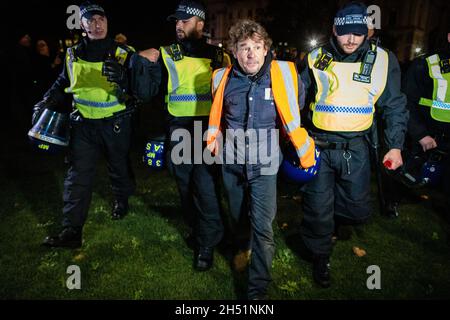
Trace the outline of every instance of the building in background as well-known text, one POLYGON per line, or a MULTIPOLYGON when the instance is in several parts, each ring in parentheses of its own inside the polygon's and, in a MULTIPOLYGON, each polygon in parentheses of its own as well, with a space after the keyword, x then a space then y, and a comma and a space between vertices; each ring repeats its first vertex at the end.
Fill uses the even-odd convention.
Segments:
MULTIPOLYGON (((224 45, 228 35, 228 31, 232 24, 243 18, 251 18, 263 23, 273 38, 274 45, 283 50, 290 50, 294 47, 304 52, 310 50, 311 46, 319 45, 328 40, 333 20, 333 13, 348 0, 299 1, 271 0, 233 0, 229 1, 215 0, 205 0, 208 8, 209 17, 207 22, 211 43, 217 45, 224 45)), ((376 35, 380 37, 382 45, 396 53, 400 62, 406 63, 418 55, 426 52, 433 35, 438 29, 442 31, 450 26, 450 0, 400 0, 396 1, 380 0, 372 1, 364 1, 368 6, 373 4, 379 6, 381 10, 381 29, 376 31, 376 35)))
MULTIPOLYGON (((450 23, 450 2, 447 0, 400 0, 396 1, 380 0, 366 1, 368 5, 372 4, 380 6, 381 12, 381 28, 377 32, 384 46, 396 53, 400 62, 405 63, 424 53, 428 50, 429 43, 435 33, 439 30, 449 29, 450 23)), ((344 4, 348 1, 340 0, 340 5, 344 4)))
POLYGON ((215 45, 224 45, 228 37, 228 30, 235 22, 241 19, 249 18, 260 21, 264 18, 265 9, 270 1, 268 0, 230 0, 226 1, 220 0, 206 0, 208 11, 208 17, 207 26, 210 37, 210 42, 215 45))

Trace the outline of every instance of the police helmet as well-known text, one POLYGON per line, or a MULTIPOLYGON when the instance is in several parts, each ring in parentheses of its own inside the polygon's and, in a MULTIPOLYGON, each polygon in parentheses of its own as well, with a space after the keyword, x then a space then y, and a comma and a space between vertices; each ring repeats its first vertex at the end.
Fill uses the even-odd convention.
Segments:
POLYGON ((144 163, 152 169, 157 170, 162 170, 165 165, 165 154, 164 150, 165 144, 165 137, 158 137, 149 139, 145 146, 144 154, 143 159, 144 163))
POLYGON ((29 131, 28 134, 31 144, 35 149, 48 153, 56 153, 65 149, 69 143, 69 134, 70 122, 68 113, 61 113, 53 110, 45 109, 42 113, 37 121, 29 131))
POLYGON ((306 169, 301 167, 299 159, 291 144, 284 153, 284 157, 282 163, 280 167, 280 171, 283 177, 289 181, 295 183, 300 184, 304 184, 312 180, 317 174, 320 167, 320 151, 315 147, 315 161, 313 166, 306 169))
POLYGON ((406 158, 405 164, 403 169, 399 171, 399 180, 408 187, 415 188, 426 186, 436 187, 441 183, 443 172, 443 159, 448 153, 438 149, 433 149, 423 154, 413 155, 406 158))

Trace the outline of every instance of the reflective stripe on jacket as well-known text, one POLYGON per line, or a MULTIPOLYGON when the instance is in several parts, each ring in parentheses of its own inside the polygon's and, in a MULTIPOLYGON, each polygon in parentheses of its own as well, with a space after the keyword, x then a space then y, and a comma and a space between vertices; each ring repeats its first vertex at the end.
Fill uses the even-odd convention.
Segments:
POLYGON ((419 100, 419 104, 425 106, 431 107, 430 113, 432 118, 438 121, 450 123, 450 73, 442 73, 441 68, 441 60, 438 54, 436 54, 431 56, 426 59, 428 66, 429 74, 433 81, 433 94, 432 99, 423 98, 423 97, 419 100))
MULTIPOLYGON (((118 86, 114 83, 107 81, 106 77, 102 75, 103 62, 89 62, 81 59, 75 56, 75 47, 67 49, 66 60, 67 68, 70 81, 70 87, 66 88, 65 92, 73 94, 75 106, 84 118, 93 119, 100 119, 110 117, 116 112, 126 109, 125 103, 119 101, 118 97, 120 94, 118 86)), ((115 57, 119 63, 124 64, 128 56, 129 52, 121 47, 116 48, 115 57)))
POLYGON ((168 51, 169 47, 161 47, 161 55, 169 75, 166 101, 168 106, 168 110, 170 114, 177 117, 193 116, 208 116, 211 108, 211 96, 210 85, 212 72, 211 63, 212 60, 208 58, 197 58, 185 56, 180 60, 176 61, 171 56, 168 51))
MULTIPOLYGON (((376 46, 376 57, 370 77, 366 82, 356 80, 361 70, 362 62, 349 63, 332 61, 328 67, 324 70, 320 70, 315 67, 316 61, 322 57, 322 48, 315 49, 308 56, 308 64, 313 73, 317 87, 317 91, 315 101, 311 103, 310 108, 313 112, 313 122, 316 127, 326 131, 341 132, 358 132, 366 130, 371 126, 375 109, 375 104, 383 92, 387 83, 388 67, 388 52, 376 46)), ((375 50, 374 46, 371 50, 375 50)))

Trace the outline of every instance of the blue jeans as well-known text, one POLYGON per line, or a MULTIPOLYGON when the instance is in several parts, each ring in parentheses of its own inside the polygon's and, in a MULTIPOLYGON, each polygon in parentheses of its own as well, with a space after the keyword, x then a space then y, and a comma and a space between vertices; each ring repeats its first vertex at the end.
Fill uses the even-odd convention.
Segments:
POLYGON ((263 175, 257 176, 251 179, 247 179, 245 175, 245 170, 243 166, 236 165, 228 166, 223 164, 222 171, 225 190, 228 198, 231 217, 234 225, 237 225, 243 215, 248 215, 250 220, 251 228, 251 247, 252 251, 249 269, 248 290, 248 298, 252 298, 258 295, 266 294, 267 288, 271 280, 270 272, 275 248, 272 225, 276 212, 276 189, 277 175, 263 175))

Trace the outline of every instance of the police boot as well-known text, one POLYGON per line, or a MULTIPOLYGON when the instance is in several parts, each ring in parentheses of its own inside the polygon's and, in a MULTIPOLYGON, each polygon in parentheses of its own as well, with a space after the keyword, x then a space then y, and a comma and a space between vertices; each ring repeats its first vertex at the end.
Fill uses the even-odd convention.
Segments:
POLYGON ((269 298, 267 294, 268 293, 258 293, 254 295, 248 297, 248 300, 269 300, 269 298))
POLYGON ((313 278, 315 282, 323 288, 327 288, 330 287, 330 269, 329 256, 325 255, 315 255, 313 258, 313 278))
POLYGON ((332 244, 334 245, 336 244, 338 240, 344 240, 342 241, 350 240, 352 237, 354 229, 353 226, 349 225, 345 225, 336 223, 335 228, 335 230, 332 236, 332 244))
POLYGON ((127 214, 128 210, 128 201, 127 199, 124 199, 120 200, 115 200, 113 204, 113 209, 111 215, 112 220, 117 220, 121 219, 127 214))
POLYGON ((398 207, 398 203, 396 202, 388 202, 387 204, 386 202, 384 213, 385 217, 390 218, 397 218, 399 215, 398 207))
POLYGON ((209 270, 212 266, 213 262, 213 254, 214 248, 212 247, 200 247, 197 254, 196 255, 194 261, 194 268, 198 271, 205 271, 209 270))
POLYGON ((82 235, 81 228, 73 227, 65 227, 59 234, 55 236, 48 236, 43 240, 42 245, 48 247, 57 247, 76 248, 80 248, 82 244, 82 235))

